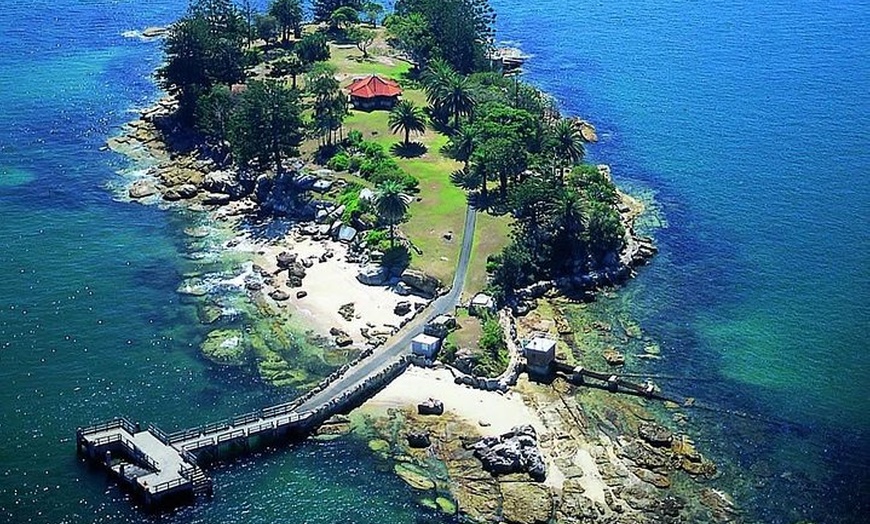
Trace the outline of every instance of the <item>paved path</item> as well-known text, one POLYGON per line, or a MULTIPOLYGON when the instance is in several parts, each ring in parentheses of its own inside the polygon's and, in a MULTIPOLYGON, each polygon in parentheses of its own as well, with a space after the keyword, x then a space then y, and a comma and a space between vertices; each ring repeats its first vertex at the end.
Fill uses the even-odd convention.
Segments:
POLYGON ((299 412, 313 410, 327 403, 388 366, 402 355, 407 354, 413 338, 421 332, 423 328, 431 319, 454 310, 460 299, 469 267, 475 232, 477 215, 476 210, 469 205, 466 210, 466 215, 460 252, 454 279, 449 292, 433 301, 430 305, 389 339, 386 343, 375 350, 373 354, 352 368, 322 391, 298 407, 299 412))

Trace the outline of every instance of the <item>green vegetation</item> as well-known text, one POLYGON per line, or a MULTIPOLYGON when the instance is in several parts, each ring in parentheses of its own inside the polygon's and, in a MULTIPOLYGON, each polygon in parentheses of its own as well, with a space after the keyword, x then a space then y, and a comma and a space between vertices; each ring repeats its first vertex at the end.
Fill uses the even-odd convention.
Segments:
POLYGON ((488 213, 480 222, 487 235, 477 235, 468 287, 477 290, 489 285, 500 298, 509 298, 514 290, 537 280, 579 275, 613 266, 625 235, 616 209, 617 193, 611 181, 593 166, 584 165, 585 145, 577 123, 561 116, 552 100, 534 87, 488 68, 493 16, 486 0, 399 0, 384 21, 385 30, 376 27, 384 12, 380 4, 355 0, 319 0, 313 3, 315 19, 329 24, 303 32, 298 0, 273 0, 267 14, 242 16, 229 0, 194 0, 186 16, 172 27, 166 43, 167 63, 159 73, 164 86, 179 92, 181 120, 200 133, 218 151, 232 152, 232 161, 253 169, 280 170, 282 160, 302 150, 354 182, 337 197, 345 207, 343 219, 365 229, 380 224, 395 247, 397 237, 406 238, 412 265, 449 282, 457 261, 466 202, 488 213), (350 111, 341 78, 374 73, 400 80, 404 88, 402 99, 392 111, 350 111), (379 197, 403 195, 401 214, 359 200, 361 185, 377 189, 379 197), (385 39, 415 64, 413 70, 385 46, 385 39), (330 45, 334 39, 357 47, 330 45), (254 32, 263 42, 249 43, 254 32), (395 232, 400 222, 404 236, 395 232), (260 59, 268 63, 253 69, 260 59), (263 72, 273 79, 260 80, 263 72), (391 134, 403 135, 400 143, 391 134))
POLYGON ((486 0, 397 0, 394 14, 386 19, 385 24, 389 32, 392 44, 411 58, 419 70, 425 69, 433 59, 440 58, 462 73, 469 73, 487 68, 487 55, 488 47, 494 36, 493 24, 496 16, 486 0))
POLYGON ((496 317, 486 316, 482 320, 482 334, 478 344, 480 351, 475 353, 474 363, 472 369, 474 374, 480 376, 494 377, 498 376, 506 370, 509 363, 509 358, 503 330, 496 317))
POLYGON ((401 192, 405 189, 399 182, 391 180, 387 180, 379 185, 375 193, 374 205, 377 214, 380 221, 388 226, 390 231, 390 240, 391 248, 395 246, 395 226, 405 218, 408 210, 409 197, 401 192))
POLYGON ((389 117, 389 122, 390 128, 393 133, 404 133, 404 146, 410 146, 410 132, 421 134, 425 133, 426 125, 425 116, 422 110, 412 102, 408 100, 402 100, 392 110, 389 117))

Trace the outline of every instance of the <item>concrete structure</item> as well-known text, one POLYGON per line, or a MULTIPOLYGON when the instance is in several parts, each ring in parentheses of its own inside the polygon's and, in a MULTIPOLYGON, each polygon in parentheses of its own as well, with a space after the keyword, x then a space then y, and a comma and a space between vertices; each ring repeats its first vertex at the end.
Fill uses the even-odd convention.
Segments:
POLYGON ((527 366, 530 372, 541 374, 549 374, 552 370, 553 365, 555 361, 556 347, 556 340, 543 334, 536 334, 524 345, 524 352, 527 362, 527 366))
POLYGON ((355 109, 367 110, 382 109, 390 109, 395 106, 402 93, 402 89, 395 81, 382 78, 376 75, 372 75, 367 77, 355 80, 348 88, 351 101, 355 109))
POLYGON ((441 343, 441 339, 425 334, 421 334, 413 338, 411 344, 412 354, 422 356, 430 360, 434 358, 440 348, 441 343))
POLYGON ((437 317, 427 324, 424 330, 424 334, 441 339, 443 339, 457 326, 456 319, 453 315, 445 314, 437 317))
POLYGON ((475 316, 479 316, 485 313, 494 313, 496 309, 496 304, 494 298, 483 293, 479 293, 474 296, 469 304, 469 313, 475 316))

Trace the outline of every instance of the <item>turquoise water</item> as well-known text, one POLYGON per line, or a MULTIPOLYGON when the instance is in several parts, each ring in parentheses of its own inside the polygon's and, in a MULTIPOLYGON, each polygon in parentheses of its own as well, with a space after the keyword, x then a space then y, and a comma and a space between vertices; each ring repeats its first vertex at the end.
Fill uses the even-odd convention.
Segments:
MULTIPOLYGON (((182 14, 186 1, 38 1, 25 4, 3 1, 0 14, 0 86, 5 98, 0 116, 0 274, 0 410, 0 523, 82 523, 156 520, 139 513, 102 474, 77 464, 74 448, 74 427, 121 415, 170 430, 214 420, 278 401, 282 396, 243 373, 217 369, 197 356, 202 335, 194 305, 184 302, 175 291, 186 273, 204 270, 204 263, 190 260, 191 242, 180 233, 189 219, 175 212, 115 201, 106 186, 128 162, 101 149, 107 138, 158 94, 150 75, 160 60, 159 45, 121 36, 126 31, 167 23, 182 14)), ((353 442, 305 443, 290 451, 267 454, 215 471, 216 497, 211 504, 186 509, 159 519, 163 522, 405 522, 443 522, 441 518, 420 510, 409 487, 353 442)))
POLYGON ((670 385, 718 408, 744 410, 761 420, 696 414, 710 426, 703 434, 719 457, 753 473, 733 480, 765 521, 789 522, 805 516, 828 522, 861 521, 868 511, 870 451, 870 354, 865 336, 870 325, 870 177, 870 7, 865 1, 676 1, 632 0, 621 2, 540 1, 533 4, 496 0, 502 39, 515 41, 535 58, 527 66, 527 78, 556 94, 565 110, 593 119, 603 140, 590 151, 595 160, 611 163, 624 184, 655 192, 670 227, 656 232, 663 253, 629 288, 636 311, 648 332, 662 341, 666 359, 652 368, 716 381, 670 385))
MULTIPOLYGON (((692 413, 699 443, 723 464, 724 478, 751 514, 764 522, 860 522, 868 503, 870 358, 867 349, 870 248, 867 228, 870 109, 870 11, 866 3, 817 1, 607 2, 494 0, 502 38, 517 41, 534 56, 526 76, 557 96, 566 109, 594 120, 603 139, 590 155, 614 165, 621 183, 655 193, 669 227, 656 232, 662 253, 626 291, 647 332, 662 342, 665 358, 649 370, 714 380, 667 385, 714 408, 750 412, 749 419, 700 410, 692 413)), ((127 162, 99 148, 132 113, 158 96, 150 74, 160 60, 158 45, 121 36, 124 31, 167 23, 184 11, 185 1, 34 1, 25 6, 6 1, 0 13, 0 84, 5 100, 0 116, 0 308, 0 509, 0 522, 88 523, 145 520, 104 477, 75 463, 73 427, 120 414, 170 430, 223 417, 277 400, 278 394, 243 375, 213 368, 196 355, 201 335, 194 308, 174 293, 184 274, 203 269, 187 257, 191 245, 179 232, 188 221, 175 212, 114 201, 105 186, 127 162)), ((167 522, 437 522, 439 517, 421 511, 408 488, 353 442, 309 443, 217 470, 215 501, 162 518, 167 522)))

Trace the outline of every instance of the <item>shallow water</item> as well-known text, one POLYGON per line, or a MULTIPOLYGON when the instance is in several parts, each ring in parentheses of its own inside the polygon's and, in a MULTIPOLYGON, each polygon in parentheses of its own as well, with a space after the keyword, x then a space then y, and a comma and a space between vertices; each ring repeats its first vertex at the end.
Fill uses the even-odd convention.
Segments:
POLYGON ((648 333, 662 342, 665 359, 648 370, 703 379, 671 386, 718 409, 747 411, 754 419, 696 413, 711 426, 700 434, 721 459, 746 471, 727 476, 765 522, 791 522, 803 517, 825 522, 860 521, 867 508, 870 420, 867 411, 870 358, 864 336, 870 322, 870 237, 865 221, 870 207, 870 134, 870 11, 865 1, 830 3, 815 0, 756 2, 707 2, 636 0, 621 2, 542 1, 533 4, 495 0, 502 39, 514 41, 533 56, 525 77, 557 95, 565 110, 593 120, 602 140, 589 151, 593 160, 610 163, 621 182, 654 192, 669 227, 656 232, 662 253, 625 292, 648 333))
MULTIPOLYGON (((589 156, 613 164, 620 182, 655 194, 669 228, 655 232, 663 252, 617 300, 627 301, 649 334, 662 342, 664 360, 647 368, 649 372, 689 375, 707 380, 668 385, 712 408, 749 412, 748 419, 699 410, 690 414, 701 429, 696 438, 721 462, 738 499, 763 521, 858 522, 867 507, 870 421, 866 411, 870 366, 863 336, 868 326, 870 247, 865 219, 868 209, 869 10, 863 2, 706 2, 634 0, 618 3, 495 0, 501 34, 534 55, 526 77, 557 95, 566 110, 594 120, 602 139, 589 156)), ((6 1, 0 13, 0 84, 5 103, 0 120, 0 260, 0 420, 7 437, 0 449, 0 522, 123 522, 144 519, 104 477, 75 463, 73 427, 120 414, 170 430, 212 420, 278 400, 280 394, 253 381, 249 375, 214 369, 196 354, 202 335, 194 308, 175 293, 185 273, 200 270, 206 262, 186 259, 191 242, 180 233, 188 220, 175 212, 115 201, 105 187, 128 162, 100 149, 109 135, 158 94, 149 74, 160 63, 159 47, 121 34, 176 19, 186 2, 36 0, 23 5, 6 1)), ((353 442, 309 443, 217 470, 215 501, 165 517, 168 522, 429 522, 439 518, 419 509, 409 488, 353 442)))

